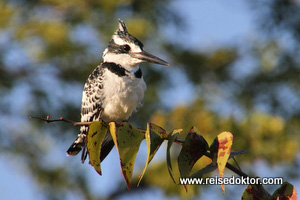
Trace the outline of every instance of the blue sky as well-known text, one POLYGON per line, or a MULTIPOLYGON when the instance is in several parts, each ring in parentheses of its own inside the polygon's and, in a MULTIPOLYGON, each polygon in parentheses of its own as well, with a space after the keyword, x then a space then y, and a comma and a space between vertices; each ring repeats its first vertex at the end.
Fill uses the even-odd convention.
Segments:
MULTIPOLYGON (((202 1, 193 0, 189 1, 175 1, 171 6, 186 20, 185 22, 187 26, 181 32, 175 31, 173 27, 167 27, 164 31, 165 37, 172 41, 176 41, 187 48, 192 48, 201 51, 212 51, 220 47, 233 46, 247 46, 247 40, 256 37, 256 28, 254 24, 255 18, 246 1, 238 1, 230 0, 225 2, 220 0, 202 1)), ((170 107, 180 104, 187 104, 193 101, 195 90, 184 75, 179 68, 173 68, 165 73, 173 74, 169 76, 171 79, 172 87, 163 91, 161 95, 161 101, 165 103, 165 106, 170 107), (164 98, 167 96, 176 96, 172 102, 170 102, 169 98, 164 98)), ((227 111, 223 111, 223 109, 232 109, 232 102, 223 102, 213 106, 217 106, 216 110, 222 110, 224 114, 229 112, 227 111)), ((251 68, 244 62, 243 67, 237 66, 242 73, 247 74, 247 68, 251 70, 251 68)), ((244 61, 245 61, 252 64, 250 59, 245 56, 244 61)), ((240 72, 239 75, 242 76, 240 72)))
MULTIPOLYGON (((176 40, 187 48, 192 48, 201 50, 214 49, 221 46, 241 44, 256 36, 256 28, 254 25, 255 18, 246 1, 241 1, 229 0, 225 1, 217 0, 204 1, 194 0, 187 1, 183 0, 177 0, 171 5, 186 21, 187 26, 185 30, 178 33, 173 31, 172 27, 167 27, 163 31, 166 38, 176 40)), ((12 200, 17 199, 40 199, 38 186, 34 184, 34 181, 27 175, 27 171, 22 164, 20 158, 13 160, 11 156, 5 156, 1 155, 0 160, 1 181, 0 186, 1 190, 0 195, 0 199, 12 200)), ((80 169, 84 170, 89 178, 93 192, 100 194, 105 196, 110 191, 106 188, 112 189, 118 182, 121 179, 119 163, 115 148, 113 152, 102 165, 103 176, 99 177, 93 169, 87 163, 78 165, 80 169)), ((183 98, 178 98, 171 105, 183 104, 189 101, 185 97, 190 96, 193 90, 192 88, 186 86, 188 83, 187 77, 179 76, 180 72, 177 68, 174 71, 174 77, 182 79, 178 82, 187 84, 176 84, 177 81, 173 81, 173 85, 172 89, 166 91, 161 95, 176 95, 180 90, 190 95, 179 95, 183 98)), ((58 147, 54 155, 50 155, 50 160, 55 156, 55 160, 57 159, 63 162, 76 162, 80 163, 79 157, 71 157, 65 158, 65 149, 58 147)), ((158 197, 163 198, 163 194, 156 189, 153 193, 158 197)), ((81 199, 71 194, 68 199, 81 199)), ((146 195, 144 199, 152 199, 152 195, 146 195)), ((269 171, 273 170, 264 165, 262 165, 269 171)), ((140 196, 136 196, 132 199, 140 199, 140 196)), ((77 94, 76 98, 80 102, 80 98, 77 94)), ((78 90, 82 86, 75 86, 78 90)), ((210 188, 213 190, 216 188, 210 188)))
POLYGON ((229 0, 225 2, 220 0, 200 1, 196 0, 184 1, 177 0, 172 5, 186 21, 187 27, 182 33, 181 31, 179 39, 176 31, 166 31, 168 35, 173 35, 173 40, 177 40, 182 44, 189 48, 202 49, 213 49, 220 46, 227 45, 231 45, 253 36, 255 34, 254 17, 246 1, 239 1, 229 0))

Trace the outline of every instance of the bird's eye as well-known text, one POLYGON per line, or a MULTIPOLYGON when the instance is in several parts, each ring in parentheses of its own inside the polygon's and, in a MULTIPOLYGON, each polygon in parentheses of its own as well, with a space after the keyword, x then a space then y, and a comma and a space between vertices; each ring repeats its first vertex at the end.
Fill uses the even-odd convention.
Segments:
POLYGON ((128 45, 124 45, 121 47, 123 51, 124 50, 126 52, 128 52, 130 50, 130 46, 128 45))

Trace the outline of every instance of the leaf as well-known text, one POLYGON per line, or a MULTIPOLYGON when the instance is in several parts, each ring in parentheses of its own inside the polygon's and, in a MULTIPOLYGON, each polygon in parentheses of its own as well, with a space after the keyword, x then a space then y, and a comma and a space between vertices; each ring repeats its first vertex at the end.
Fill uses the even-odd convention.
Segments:
MULTIPOLYGON (((233 141, 233 135, 229 132, 223 132, 217 136, 218 142, 218 152, 217 161, 218 169, 220 174, 220 178, 224 176, 224 170, 225 168, 230 155, 231 150, 233 141)), ((222 186, 222 190, 225 191, 225 187, 223 183, 222 186)))
POLYGON ((114 122, 110 122, 109 124, 112 137, 117 148, 119 153, 122 172, 123 175, 127 184, 127 188, 130 189, 135 160, 140 146, 140 144, 144 138, 145 137, 143 132, 137 128, 128 123, 125 123, 117 124, 114 122))
POLYGON ((148 160, 148 165, 150 162, 153 158, 163 141, 167 138, 168 138, 168 133, 162 128, 154 124, 150 123, 148 124, 147 125, 147 131, 146 133, 149 137, 150 135, 150 150, 148 160))
MULTIPOLYGON (((205 139, 200 135, 196 132, 195 133, 194 128, 191 128, 188 134, 185 139, 184 143, 183 143, 181 151, 178 158, 178 166, 180 173, 180 177, 185 178, 189 177, 189 174, 192 168, 197 161, 199 159, 204 155, 208 148, 208 145, 205 139)), ((187 187, 188 186, 184 185, 186 191, 187 193, 187 187)))
POLYGON ((189 177, 190 172, 195 163, 203 156, 208 149, 208 145, 206 141, 201 135, 196 132, 195 132, 193 128, 191 128, 188 134, 185 139, 184 143, 183 143, 181 151, 178 158, 178 165, 180 173, 180 176, 183 178, 189 177))
POLYGON ((177 184, 174 178, 172 166, 170 152, 171 147, 177 137, 182 131, 182 129, 177 129, 179 130, 175 130, 170 133, 168 138, 167 151, 167 156, 166 154, 167 161, 168 171, 174 183, 177 184))
POLYGON ((243 193, 242 198, 242 200, 270 200, 270 194, 266 191, 262 185, 248 185, 248 186, 243 193))
POLYGON ((280 199, 293 200, 297 200, 297 192, 293 185, 287 182, 284 182, 273 194, 271 198, 273 200, 280 199))
POLYGON ((147 126, 147 128, 145 136, 148 150, 148 154, 146 162, 144 169, 139 177, 138 186, 143 177, 147 167, 148 167, 148 165, 151 161, 159 148, 163 142, 168 136, 167 132, 162 128, 154 124, 150 123, 148 123, 147 126))
POLYGON ((98 121, 94 121, 90 124, 87 138, 87 146, 89 158, 89 162, 100 175, 102 175, 100 163, 101 163, 100 156, 101 150, 101 146, 107 132, 108 128, 102 122, 98 121))

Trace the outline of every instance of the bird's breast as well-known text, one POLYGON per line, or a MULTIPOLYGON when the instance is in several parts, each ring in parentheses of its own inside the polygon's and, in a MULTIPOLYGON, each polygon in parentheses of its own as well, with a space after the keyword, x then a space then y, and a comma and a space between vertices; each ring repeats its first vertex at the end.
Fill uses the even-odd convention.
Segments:
POLYGON ((110 121, 121 122, 129 119, 129 118, 136 109, 142 105, 142 101, 144 97, 144 93, 146 89, 146 85, 142 77, 141 78, 137 78, 133 76, 132 77, 128 76, 118 76, 108 70, 105 70, 103 84, 103 105, 102 120, 106 121, 110 121))

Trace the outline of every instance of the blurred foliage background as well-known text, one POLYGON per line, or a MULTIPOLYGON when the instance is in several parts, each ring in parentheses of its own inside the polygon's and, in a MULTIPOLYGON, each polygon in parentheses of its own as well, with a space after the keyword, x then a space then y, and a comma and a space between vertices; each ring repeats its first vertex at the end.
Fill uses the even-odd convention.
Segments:
MULTIPOLYGON (((89 74, 101 61, 101 55, 117 25, 118 17, 125 21, 131 34, 143 41, 147 50, 171 63, 170 68, 143 65, 144 78, 148 85, 143 107, 132 117, 131 123, 144 128, 148 120, 169 130, 182 128, 187 132, 191 126, 196 126, 209 143, 222 131, 230 131, 235 136, 233 150, 249 149, 248 153, 237 158, 244 171, 249 174, 264 176, 257 164, 263 162, 271 169, 276 169, 276 176, 283 176, 285 180, 291 182, 299 177, 300 123, 300 2, 295 0, 246 1, 256 18, 257 35, 241 43, 234 43, 207 50, 203 49, 188 48, 177 40, 172 40, 163 33, 164 27, 172 27, 179 35, 184 33, 187 18, 170 8, 171 0, 140 1, 136 0, 103 0, 93 1, 71 0, 67 1, 49 0, 2 0, 0 5, 0 149, 1 162, 11 163, 13 167, 20 165, 22 175, 30 177, 40 199, 121 199, 132 198, 138 194, 137 198, 154 190, 161 196, 178 199, 182 197, 195 198, 202 194, 221 189, 217 186, 193 186, 189 193, 185 193, 183 187, 174 185, 168 174, 164 155, 154 160, 147 171, 140 187, 128 192, 121 176, 117 180, 99 177, 93 181, 104 181, 115 186, 103 195, 98 193, 87 171, 91 171, 96 176, 92 167, 83 167, 78 158, 65 158, 65 151, 77 135, 78 129, 63 123, 50 124, 28 119, 29 115, 42 117, 49 115, 53 118, 64 117, 74 121, 80 121, 81 92, 85 81, 89 74), (174 106, 170 102, 184 94, 179 92, 172 96, 162 95, 172 88, 175 84, 192 91, 188 103, 174 106)), ((232 195, 241 196, 244 186, 239 193, 233 191, 234 186, 227 186, 227 195, 221 197, 231 199, 232 195)), ((196 167, 205 166, 209 161, 201 158, 196 167)), ((179 146, 174 152, 174 160, 180 149, 179 146)), ((269 186, 271 193, 273 188, 269 186)))

